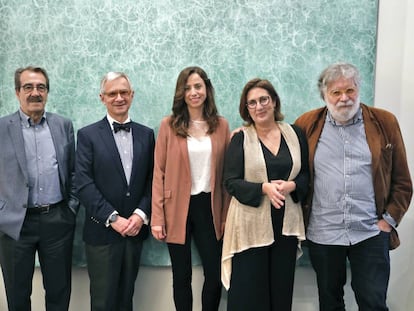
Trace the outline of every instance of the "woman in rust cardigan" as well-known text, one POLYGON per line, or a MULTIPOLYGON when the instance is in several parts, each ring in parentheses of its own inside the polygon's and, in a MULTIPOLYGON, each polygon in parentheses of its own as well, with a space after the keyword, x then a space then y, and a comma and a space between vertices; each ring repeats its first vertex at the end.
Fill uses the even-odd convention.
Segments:
POLYGON ((177 310, 182 311, 192 310, 192 287, 191 238, 193 238, 201 258, 205 277, 202 295, 202 311, 218 310, 221 293, 220 266, 223 229, 229 200, 222 185, 222 175, 225 149, 229 141, 229 131, 228 122, 218 114, 214 99, 214 89, 204 70, 198 67, 187 67, 178 76, 171 115, 162 119, 156 143, 152 196, 151 232, 156 239, 167 243, 172 265, 174 302, 177 310))

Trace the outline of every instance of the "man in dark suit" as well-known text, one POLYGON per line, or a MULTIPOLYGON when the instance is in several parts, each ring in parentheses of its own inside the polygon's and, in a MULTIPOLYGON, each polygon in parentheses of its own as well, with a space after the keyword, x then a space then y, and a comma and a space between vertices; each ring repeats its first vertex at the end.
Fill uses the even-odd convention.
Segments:
POLYGON ((154 137, 153 130, 131 121, 128 113, 134 94, 130 80, 124 73, 110 72, 103 77, 101 84, 100 97, 107 110, 107 117, 78 131, 75 177, 77 192, 81 203, 85 206, 86 212, 83 237, 86 244, 86 255, 90 282, 91 310, 98 311, 132 311, 132 303, 135 281, 138 273, 143 240, 148 236, 148 220, 150 216, 151 189, 153 165, 154 137))
POLYGON ((71 290, 71 263, 75 221, 78 204, 76 198, 72 196, 72 181, 74 166, 75 148, 73 127, 71 121, 52 113, 44 112, 49 90, 49 78, 44 68, 30 67, 16 69, 15 75, 15 93, 21 108, 16 112, 0 119, 1 150, 0 155, 0 260, 6 292, 9 311, 24 310, 31 310, 32 281, 35 263, 35 255, 37 251, 43 277, 43 285, 45 289, 45 302, 47 311, 59 311, 68 310, 71 290))

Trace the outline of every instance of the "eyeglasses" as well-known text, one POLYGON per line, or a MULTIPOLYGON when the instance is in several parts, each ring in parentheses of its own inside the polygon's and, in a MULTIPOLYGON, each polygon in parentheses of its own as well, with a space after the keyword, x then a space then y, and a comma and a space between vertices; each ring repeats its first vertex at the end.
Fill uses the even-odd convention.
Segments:
POLYGON ((262 96, 258 98, 258 100, 253 99, 248 101, 246 105, 249 109, 254 109, 259 102, 262 106, 267 106, 270 102, 270 96, 266 95, 268 96, 262 96))
POLYGON ((349 88, 344 91, 338 90, 332 90, 328 92, 330 96, 339 99, 344 93, 347 97, 351 97, 354 96, 357 92, 357 90, 353 88, 349 88))
POLYGON ((123 98, 127 97, 131 94, 131 90, 116 90, 118 91, 114 91, 107 93, 102 93, 112 99, 116 98, 118 95, 118 94, 123 98))
POLYGON ((30 84, 25 84, 22 86, 21 87, 25 93, 30 93, 34 91, 35 88, 39 93, 43 93, 47 92, 47 86, 44 84, 39 84, 35 86, 36 85, 30 84))

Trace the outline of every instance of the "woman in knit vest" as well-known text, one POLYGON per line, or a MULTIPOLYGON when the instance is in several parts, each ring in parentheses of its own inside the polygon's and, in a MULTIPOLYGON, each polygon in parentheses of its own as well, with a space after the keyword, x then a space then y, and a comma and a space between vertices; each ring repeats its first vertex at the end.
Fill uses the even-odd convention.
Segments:
POLYGON ((291 310, 296 257, 301 254, 300 243, 305 237, 302 209, 300 203, 306 194, 309 176, 307 162, 308 153, 306 139, 300 129, 283 122, 283 118, 279 96, 269 81, 260 79, 253 79, 246 84, 241 95, 239 110, 241 117, 245 122, 245 128, 233 136, 225 156, 224 185, 232 197, 227 217, 223 244, 222 267, 222 282, 228 290, 228 311, 250 311, 291 310))

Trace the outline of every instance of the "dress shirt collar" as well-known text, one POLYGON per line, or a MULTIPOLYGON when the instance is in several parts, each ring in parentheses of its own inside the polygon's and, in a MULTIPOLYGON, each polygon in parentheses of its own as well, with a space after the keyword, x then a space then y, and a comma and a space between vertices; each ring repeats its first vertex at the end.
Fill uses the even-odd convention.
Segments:
MULTIPOLYGON (((30 116, 26 115, 20 108, 19 110, 19 117, 20 115, 21 124, 25 127, 29 127, 34 125, 36 124, 32 124, 30 116)), ((46 120, 46 112, 44 112, 42 117, 39 123, 43 125, 45 120, 46 120)))
MULTIPOLYGON (((119 124, 119 122, 115 120, 108 114, 106 115, 108 116, 106 116, 112 131, 114 131, 113 124, 113 122, 118 122, 119 124)), ((128 116, 126 120, 123 123, 131 122, 131 120, 129 116, 128 116)))

